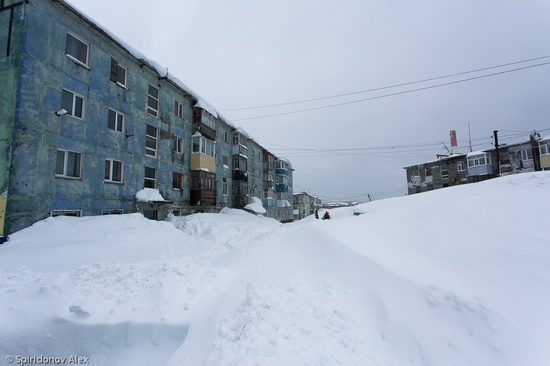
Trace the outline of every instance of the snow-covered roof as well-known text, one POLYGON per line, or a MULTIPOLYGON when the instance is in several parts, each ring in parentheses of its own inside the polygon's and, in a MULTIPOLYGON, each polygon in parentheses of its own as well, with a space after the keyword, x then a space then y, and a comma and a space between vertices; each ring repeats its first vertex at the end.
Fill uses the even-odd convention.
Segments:
POLYGON ((468 157, 472 156, 483 155, 488 153, 489 152, 485 151, 477 150, 479 151, 474 151, 467 154, 466 156, 468 157))
POLYGON ((425 162, 411 165, 409 166, 404 167, 404 169, 420 165, 431 164, 447 160, 452 160, 464 157, 466 157, 466 154, 459 153, 461 154, 453 154, 448 156, 444 156, 440 157, 440 158, 425 162))

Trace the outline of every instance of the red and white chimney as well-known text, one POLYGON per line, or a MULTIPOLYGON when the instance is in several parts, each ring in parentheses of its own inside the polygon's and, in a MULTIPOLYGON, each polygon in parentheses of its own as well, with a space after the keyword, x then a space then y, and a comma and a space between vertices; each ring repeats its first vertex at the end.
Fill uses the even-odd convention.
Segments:
POLYGON ((454 153, 458 153, 458 148, 456 131, 455 130, 451 130, 450 133, 450 137, 451 151, 454 155, 454 153))

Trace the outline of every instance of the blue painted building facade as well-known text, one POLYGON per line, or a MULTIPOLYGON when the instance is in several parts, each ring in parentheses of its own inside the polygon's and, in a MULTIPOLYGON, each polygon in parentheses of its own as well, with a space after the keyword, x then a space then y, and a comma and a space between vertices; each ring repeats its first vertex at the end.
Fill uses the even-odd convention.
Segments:
POLYGON ((232 207, 231 192, 231 141, 219 140, 230 135, 234 129, 222 119, 216 117, 212 145, 216 152, 209 157, 215 160, 214 167, 208 164, 214 183, 214 201, 199 210, 191 200, 191 175, 203 170, 199 152, 192 150, 192 137, 198 130, 193 112, 209 115, 199 102, 200 98, 151 60, 147 60, 63 1, 45 0, 14 1, 4 0, 0 9, 0 140, 0 237, 19 230, 49 216, 64 214, 80 216, 142 211, 149 218, 162 219, 170 213, 185 214, 199 211, 215 211, 223 207, 232 207), (154 202, 136 202, 136 193, 145 187, 157 189, 165 200, 154 202))

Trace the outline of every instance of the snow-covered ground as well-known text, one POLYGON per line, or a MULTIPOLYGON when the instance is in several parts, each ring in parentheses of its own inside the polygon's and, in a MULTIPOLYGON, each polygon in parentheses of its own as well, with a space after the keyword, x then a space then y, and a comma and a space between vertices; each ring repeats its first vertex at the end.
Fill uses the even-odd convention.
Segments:
POLYGON ((239 210, 174 218, 169 222, 149 221, 138 214, 76 218, 65 217, 49 218, 13 235, 0 249, 0 364, 45 363, 43 358, 77 356, 88 357, 91 365, 321 365, 548 366, 550 362, 550 236, 548 232, 550 195, 550 172, 541 172, 512 176, 400 198, 377 201, 355 207, 331 210, 330 222, 309 218, 287 225, 239 210))

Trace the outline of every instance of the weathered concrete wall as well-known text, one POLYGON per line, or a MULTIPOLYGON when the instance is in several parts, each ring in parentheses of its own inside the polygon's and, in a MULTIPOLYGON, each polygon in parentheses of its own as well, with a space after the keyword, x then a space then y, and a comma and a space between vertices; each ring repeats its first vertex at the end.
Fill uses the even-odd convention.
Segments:
MULTIPOLYGON (((8 232, 5 224, 6 218, 8 191, 15 119, 17 93, 19 82, 19 71, 21 51, 21 39, 23 32, 25 21, 25 6, 21 5, 12 9, 0 8, 0 237, 4 237, 8 232)), ((15 1, 8 1, 3 3, 4 6, 12 5, 15 1)))

